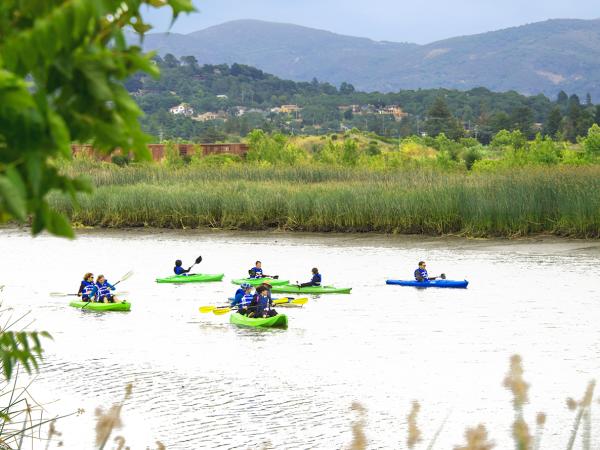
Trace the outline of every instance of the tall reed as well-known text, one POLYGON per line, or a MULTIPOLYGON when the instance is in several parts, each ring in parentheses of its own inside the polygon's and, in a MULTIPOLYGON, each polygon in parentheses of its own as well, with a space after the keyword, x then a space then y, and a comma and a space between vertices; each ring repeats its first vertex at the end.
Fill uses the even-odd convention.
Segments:
POLYGON ((159 165, 144 165, 121 168, 109 165, 85 167, 78 165, 67 166, 64 170, 89 176, 97 187, 93 194, 80 196, 81 206, 73 210, 67 200, 57 195, 50 197, 52 206, 70 215, 73 221, 90 226, 125 227, 210 228, 255 230, 273 228, 285 230, 430 234, 458 234, 470 236, 522 236, 537 233, 600 238, 600 166, 579 167, 530 168, 492 173, 455 173, 422 168, 385 171, 318 166, 298 166, 276 169, 257 164, 208 169, 204 167, 167 168, 159 165))

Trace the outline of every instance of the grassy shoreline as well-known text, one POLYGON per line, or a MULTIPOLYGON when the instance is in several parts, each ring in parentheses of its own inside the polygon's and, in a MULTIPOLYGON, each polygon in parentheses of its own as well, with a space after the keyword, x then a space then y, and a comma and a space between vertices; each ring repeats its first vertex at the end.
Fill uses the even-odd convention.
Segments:
POLYGON ((72 208, 67 199, 58 195, 50 196, 51 206, 69 215, 74 223, 86 226, 125 228, 130 227, 149 227, 179 229, 211 228, 225 230, 256 230, 277 229, 285 231, 325 232, 365 232, 483 237, 514 237, 541 234, 590 238, 600 237, 600 167, 528 167, 491 173, 458 173, 421 168, 384 171, 317 166, 271 167, 259 164, 212 168, 191 166, 170 168, 159 165, 143 165, 121 168, 107 164, 71 164, 65 169, 71 174, 88 175, 96 187, 94 193, 80 196, 80 207, 72 208))

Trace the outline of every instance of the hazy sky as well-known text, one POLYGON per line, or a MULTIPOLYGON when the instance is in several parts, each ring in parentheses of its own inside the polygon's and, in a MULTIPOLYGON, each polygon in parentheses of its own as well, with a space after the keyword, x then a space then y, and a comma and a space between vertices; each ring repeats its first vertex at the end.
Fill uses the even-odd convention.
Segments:
MULTIPOLYGON (((484 32, 554 18, 571 18, 592 19, 600 17, 600 3, 596 0, 424 0, 417 1, 395 0, 199 0, 193 0, 200 12, 187 16, 182 16, 171 30, 175 32, 186 33, 231 20, 242 19, 257 19, 298 24, 349 35, 367 37, 377 40, 426 43, 449 37, 484 32)), ((166 31, 170 21, 165 9, 163 13, 151 12, 146 16, 156 27, 156 31, 166 31)))

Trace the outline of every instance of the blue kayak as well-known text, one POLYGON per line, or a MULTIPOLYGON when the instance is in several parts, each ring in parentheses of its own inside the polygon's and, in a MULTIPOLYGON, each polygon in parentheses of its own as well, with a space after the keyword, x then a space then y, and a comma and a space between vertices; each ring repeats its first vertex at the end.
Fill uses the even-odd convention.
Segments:
POLYGON ((427 281, 405 280, 387 280, 385 284, 391 285, 408 286, 412 287, 427 288, 431 287, 444 288, 467 288, 468 284, 468 280, 459 281, 438 279, 436 280, 427 281))

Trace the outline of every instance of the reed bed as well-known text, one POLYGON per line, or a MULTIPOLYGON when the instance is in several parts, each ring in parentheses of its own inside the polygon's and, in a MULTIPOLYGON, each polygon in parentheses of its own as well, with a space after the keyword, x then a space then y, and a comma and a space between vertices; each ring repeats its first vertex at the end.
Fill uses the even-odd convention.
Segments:
POLYGON ((385 171, 318 166, 283 167, 275 168, 256 164, 214 168, 196 167, 170 168, 158 165, 144 165, 119 168, 111 165, 93 166, 71 165, 65 169, 68 173, 88 175, 97 188, 94 193, 81 196, 79 207, 73 208, 67 199, 58 195, 51 196, 51 205, 70 216, 73 221, 88 226, 118 227, 209 228, 256 230, 275 228, 283 230, 425 234, 431 235, 454 234, 473 236, 520 236, 541 233, 581 237, 600 237, 600 166, 539 168, 537 167, 491 173, 459 173, 420 168, 385 171))

